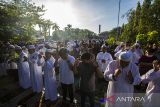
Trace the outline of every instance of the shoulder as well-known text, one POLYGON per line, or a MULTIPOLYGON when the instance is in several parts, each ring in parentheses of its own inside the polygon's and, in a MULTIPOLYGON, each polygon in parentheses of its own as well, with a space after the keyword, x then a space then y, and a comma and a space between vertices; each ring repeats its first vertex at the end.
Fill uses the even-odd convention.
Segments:
POLYGON ((107 52, 106 51, 106 55, 111 56, 111 54, 107 52))
POLYGON ((75 58, 73 56, 69 55, 68 54, 68 58, 71 60, 75 60, 75 58))
POLYGON ((100 54, 102 54, 102 52, 97 53, 100 54))
POLYGON ((109 62, 111 63, 109 64, 117 64, 118 62, 118 60, 114 60, 109 62))
POLYGON ((118 60, 112 60, 114 61, 110 61, 109 64, 110 68, 112 65, 114 67, 118 65, 118 60))

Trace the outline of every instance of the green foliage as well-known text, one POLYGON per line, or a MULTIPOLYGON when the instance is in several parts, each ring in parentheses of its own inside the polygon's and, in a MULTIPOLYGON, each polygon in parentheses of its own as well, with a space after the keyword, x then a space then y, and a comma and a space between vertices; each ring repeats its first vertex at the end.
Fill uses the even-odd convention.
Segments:
POLYGON ((153 32, 148 32, 148 34, 141 34, 137 35, 136 40, 137 40, 141 43, 143 47, 147 47, 145 46, 149 43, 154 43, 159 44, 160 38, 160 37, 157 31, 151 31, 153 32))
POLYGON ((150 29, 150 23, 152 20, 151 16, 152 18, 151 13, 151 0, 144 0, 141 11, 140 22, 139 29, 139 33, 142 34, 146 34, 150 29))
POLYGON ((148 41, 147 42, 148 35, 144 34, 139 34, 136 36, 136 40, 139 41, 143 48, 147 43, 148 41))
POLYGON ((158 43, 160 41, 160 37, 157 31, 151 31, 153 32, 148 32, 148 39, 147 37, 148 42, 154 43, 158 43))
POLYGON ((140 1, 138 1, 137 6, 135 12, 134 21, 133 19, 134 26, 133 24, 133 29, 136 35, 138 34, 140 21, 141 13, 141 8, 140 1))
POLYGON ((72 24, 68 24, 64 31, 60 31, 59 28, 60 28, 57 24, 52 22, 51 20, 44 19, 41 17, 45 14, 45 10, 43 4, 42 6, 38 6, 33 3, 29 0, 11 0, 5 1, 7 0, 1 0, 0 3, 0 23, 1 21, 0 28, 0 40, 5 41, 17 42, 21 41, 30 42, 35 42, 36 37, 42 38, 43 37, 46 39, 50 39, 50 36, 53 35, 52 39, 57 40, 82 39, 89 38, 95 36, 95 33, 86 29, 84 29, 72 28, 72 24), (37 26, 39 27, 39 31, 37 31, 35 30, 35 26, 37 26), (55 31, 51 34, 51 29, 55 31))
POLYGON ((128 19, 128 23, 125 25, 123 25, 123 29, 122 33, 120 37, 120 40, 125 41, 135 42, 135 40, 139 40, 144 47, 146 46, 148 42, 158 43, 160 40, 159 41, 160 25, 160 0, 144 0, 142 6, 139 1, 137 4, 137 8, 134 10, 130 9, 130 10, 127 14, 128 19), (136 35, 138 36, 135 36, 136 35))
POLYGON ((111 45, 115 42, 115 38, 114 37, 111 37, 105 41, 110 45, 111 45))
POLYGON ((35 34, 35 30, 34 28, 35 26, 38 22, 45 11, 43 8, 45 7, 43 6, 37 6, 33 3, 27 0, 12 0, 8 1, 4 0, 1 0, 0 3, 0 23, 1 21, 0 30, 0 36, 1 36, 0 40, 7 41, 17 42, 20 41, 26 41, 26 42, 31 39, 32 39, 34 34, 35 34))
POLYGON ((79 40, 85 39, 92 38, 96 36, 96 34, 95 33, 91 31, 86 29, 72 28, 72 24, 71 26, 70 24, 66 26, 64 30, 55 30, 52 35, 52 38, 55 40, 70 40, 81 39, 79 40))

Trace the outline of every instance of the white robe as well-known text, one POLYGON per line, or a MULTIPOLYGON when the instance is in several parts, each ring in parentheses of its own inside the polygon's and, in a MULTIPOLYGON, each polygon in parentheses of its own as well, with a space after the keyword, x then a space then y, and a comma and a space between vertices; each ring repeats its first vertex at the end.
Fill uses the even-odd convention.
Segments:
POLYGON ((45 61, 44 68, 44 77, 45 91, 45 100, 49 100, 54 101, 57 99, 57 92, 56 79, 54 67, 55 60, 52 56, 49 60, 45 61))
POLYGON ((18 69, 19 83, 22 88, 26 89, 30 87, 31 85, 30 74, 30 70, 28 61, 24 61, 24 56, 27 57, 28 57, 26 53, 22 52, 21 52, 19 57, 19 61, 17 65, 18 65, 18 69))
POLYGON ((114 57, 118 58, 121 52, 122 52, 124 51, 120 50, 114 54, 114 57))
POLYGON ((119 45, 115 48, 114 52, 117 53, 121 48, 121 46, 119 45))
MULTIPOLYGON (((30 69, 31 83, 33 91, 34 92, 38 92, 38 93, 42 91, 43 87, 43 83, 42 72, 42 66, 40 65, 40 61, 42 61, 38 58, 38 54, 39 53, 35 52, 29 56, 29 63, 30 69)), ((41 59, 43 59, 42 57, 41 59)))
POLYGON ((110 61, 114 60, 113 59, 110 53, 104 52, 106 53, 100 52, 97 54, 96 61, 97 61, 100 68, 102 72, 106 72, 105 71, 110 61), (103 63, 102 63, 102 59, 103 59, 107 62, 103 63))
MULTIPOLYGON (((122 69, 121 67, 121 73, 116 79, 116 81, 114 81, 112 77, 116 69, 120 68, 119 65, 119 64, 118 60, 113 60, 115 61, 111 61, 108 66, 104 74, 105 79, 108 81, 109 81, 107 92, 107 97, 109 97, 114 96, 116 101, 118 96, 130 97, 134 96, 133 95, 134 88, 133 85, 138 84, 141 82, 139 71, 136 65, 131 63, 126 67, 122 69), (134 79, 134 80, 132 84, 129 84, 127 80, 127 74, 130 70, 132 74, 132 75, 134 79)), ((116 102, 115 100, 115 103, 109 102, 107 100, 105 107, 132 107, 132 102, 116 102)))
POLYGON ((143 83, 148 83, 148 85, 145 96, 144 99, 145 97, 145 102, 143 104, 144 107, 159 107, 160 103, 159 99, 160 97, 160 71, 155 72, 154 69, 150 69, 152 70, 149 70, 146 74, 141 77, 143 83))

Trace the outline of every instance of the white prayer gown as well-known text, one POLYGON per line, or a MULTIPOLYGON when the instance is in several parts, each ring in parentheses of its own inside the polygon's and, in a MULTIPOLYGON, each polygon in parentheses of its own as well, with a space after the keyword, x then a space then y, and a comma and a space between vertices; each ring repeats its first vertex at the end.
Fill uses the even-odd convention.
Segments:
POLYGON ((106 53, 108 52, 102 53, 104 52, 100 52, 97 54, 96 61, 97 61, 100 68, 102 72, 106 72, 105 71, 110 61, 113 61, 113 59, 111 55, 112 54, 106 53), (107 62, 103 63, 102 63, 102 59, 103 59, 107 62))
POLYGON ((141 77, 143 83, 148 83, 148 87, 147 87, 145 96, 144 99, 145 97, 145 102, 143 104, 144 107, 159 107, 160 105, 160 100, 159 102, 160 94, 160 71, 155 72, 154 69, 150 69, 152 70, 149 70, 146 74, 141 77))
MULTIPOLYGON (((109 81, 107 92, 107 97, 108 97, 114 96, 114 98, 125 96, 123 97, 131 97, 133 96, 134 86, 135 85, 140 83, 141 81, 139 71, 136 65, 132 63, 128 64, 130 65, 126 67, 122 69, 121 68, 121 73, 116 79, 116 81, 114 81, 112 77, 115 71, 115 70, 119 68, 119 64, 118 60, 113 60, 115 61, 111 61, 108 66, 104 74, 105 79, 108 81, 109 81), (127 74, 130 70, 132 74, 134 80, 132 84, 131 84, 127 81, 128 77, 127 79, 127 74)), ((114 103, 110 102, 107 101, 105 107, 132 107, 132 102, 117 102, 115 101, 114 103)))
POLYGON ((26 53, 22 52, 21 52, 19 57, 19 61, 17 65, 18 65, 18 69, 19 83, 22 88, 26 89, 30 87, 31 85, 30 74, 30 70, 28 61, 24 61, 24 57, 28 57, 26 53))
POLYGON ((41 61, 38 57, 38 54, 39 53, 35 52, 29 56, 29 63, 30 69, 31 83, 33 91, 34 92, 38 92, 38 93, 42 91, 43 87, 43 83, 42 72, 42 66, 40 65, 42 61, 43 58, 41 58, 41 61))
POLYGON ((52 56, 49 60, 45 61, 44 68, 44 77, 45 91, 45 100, 49 100, 54 101, 57 99, 57 90, 56 79, 54 67, 55 60, 52 56))

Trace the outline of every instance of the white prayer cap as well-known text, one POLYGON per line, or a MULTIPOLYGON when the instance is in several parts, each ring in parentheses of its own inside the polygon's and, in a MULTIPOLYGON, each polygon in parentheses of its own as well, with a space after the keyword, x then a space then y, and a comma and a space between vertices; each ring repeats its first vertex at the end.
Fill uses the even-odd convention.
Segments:
POLYGON ((140 44, 139 43, 135 43, 135 46, 140 46, 140 44))
POLYGON ((132 55, 128 52, 121 52, 119 56, 119 60, 125 61, 126 62, 130 62, 132 57, 132 55))
POLYGON ((43 44, 39 44, 38 47, 43 47, 45 45, 43 44))
POLYGON ((5 44, 10 45, 10 43, 8 42, 5 44))
POLYGON ((124 45, 125 43, 124 42, 120 42, 120 46, 124 45))
POLYGON ((48 53, 52 53, 54 51, 51 49, 46 49, 47 54, 48 53))
POLYGON ((22 49, 26 49, 26 47, 24 46, 22 46, 22 49))
POLYGON ((22 50, 22 48, 21 47, 17 45, 16 47, 15 45, 15 49, 18 50, 22 50))
POLYGON ((39 43, 38 48, 43 48, 44 44, 40 44, 39 43))
POLYGON ((10 50, 11 49, 15 49, 15 46, 13 45, 9 45, 10 50))
POLYGON ((34 45, 30 45, 29 44, 28 49, 35 49, 35 46, 34 45))
POLYGON ((108 47, 104 44, 100 47, 102 48, 106 48, 108 47))

